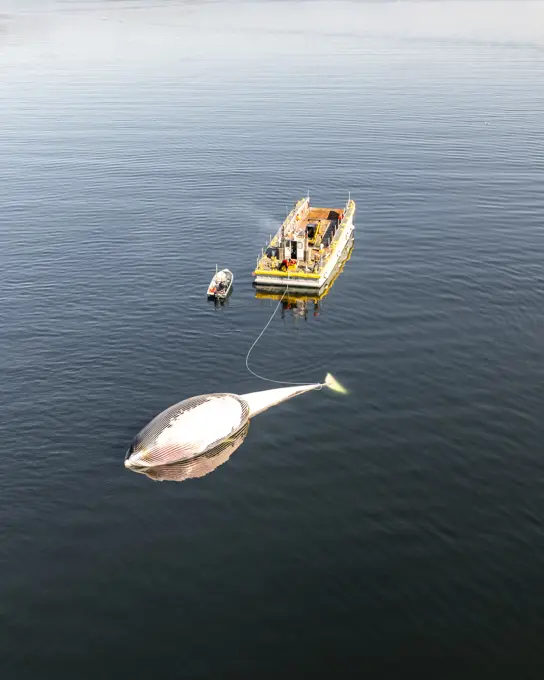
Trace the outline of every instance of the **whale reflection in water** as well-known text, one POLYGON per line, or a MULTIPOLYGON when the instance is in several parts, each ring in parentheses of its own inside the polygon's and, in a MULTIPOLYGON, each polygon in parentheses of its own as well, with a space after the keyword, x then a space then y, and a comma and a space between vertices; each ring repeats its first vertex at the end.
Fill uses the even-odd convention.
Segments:
POLYGON ((230 457, 240 446, 247 436, 249 425, 249 420, 244 427, 228 440, 221 443, 204 453, 194 458, 164 465, 153 467, 133 467, 133 471, 143 474, 155 481, 184 481, 188 479, 202 477, 208 474, 227 461, 230 457))

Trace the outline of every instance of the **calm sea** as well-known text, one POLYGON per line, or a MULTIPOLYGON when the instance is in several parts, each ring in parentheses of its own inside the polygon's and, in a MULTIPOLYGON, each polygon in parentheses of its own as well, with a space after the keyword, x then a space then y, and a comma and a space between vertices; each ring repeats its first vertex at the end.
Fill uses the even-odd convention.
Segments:
POLYGON ((541 678, 544 671, 544 400, 544 10, 541 2, 426 3, 71 1, 4 1, 0 6, 0 668, 2 680, 201 678, 395 678, 423 671, 430 677, 492 677, 508 668, 511 678, 541 678), (159 483, 123 468, 124 453, 136 432, 161 410, 188 396, 215 391, 245 392, 268 388, 245 369, 245 355, 277 303, 256 297, 251 274, 258 253, 293 203, 309 191, 314 205, 343 206, 350 191, 357 204, 355 249, 320 309, 280 309, 252 355, 252 369, 278 380, 320 381, 329 370, 349 389, 349 396, 315 391, 273 409, 253 420, 246 441, 226 463, 202 478, 159 483), (204 294, 217 264, 235 272, 231 301, 217 309, 204 294))

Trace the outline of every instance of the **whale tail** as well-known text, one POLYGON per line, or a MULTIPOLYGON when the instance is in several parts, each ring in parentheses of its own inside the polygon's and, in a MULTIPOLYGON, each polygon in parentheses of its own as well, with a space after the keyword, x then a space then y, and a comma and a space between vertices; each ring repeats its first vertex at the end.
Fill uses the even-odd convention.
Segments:
POLYGON ((339 393, 344 394, 348 394, 347 389, 342 386, 330 373, 327 373, 325 380, 323 384, 332 390, 339 393))

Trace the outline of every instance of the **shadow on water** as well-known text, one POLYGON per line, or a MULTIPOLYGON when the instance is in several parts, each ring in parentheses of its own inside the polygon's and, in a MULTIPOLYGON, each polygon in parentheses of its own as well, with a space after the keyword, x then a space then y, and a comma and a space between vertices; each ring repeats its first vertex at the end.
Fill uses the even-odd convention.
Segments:
POLYGON ((281 301, 280 314, 281 318, 285 319, 291 316, 297 319, 303 319, 307 322, 309 316, 317 317, 321 314, 322 308, 322 297, 300 293, 298 294, 291 292, 283 297, 282 294, 268 294, 261 292, 255 296, 261 299, 267 299, 275 301, 281 301))
POLYGON ((230 291, 228 297, 223 299, 221 298, 208 298, 208 303, 213 305, 216 311, 222 311, 224 308, 229 306, 230 298, 232 293, 230 291))

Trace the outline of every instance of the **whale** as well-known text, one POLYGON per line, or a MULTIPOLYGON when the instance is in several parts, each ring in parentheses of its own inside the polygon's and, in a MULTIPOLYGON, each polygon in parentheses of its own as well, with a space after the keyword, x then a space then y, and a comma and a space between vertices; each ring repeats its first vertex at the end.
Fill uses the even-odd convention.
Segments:
POLYGON ((189 461, 212 452, 227 450, 231 453, 240 446, 247 434, 250 420, 270 408, 305 393, 326 388, 345 395, 347 390, 328 372, 323 382, 293 385, 239 395, 227 392, 206 394, 190 397, 171 406, 154 417, 133 439, 125 455, 124 466, 135 471, 140 471, 189 461))

